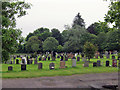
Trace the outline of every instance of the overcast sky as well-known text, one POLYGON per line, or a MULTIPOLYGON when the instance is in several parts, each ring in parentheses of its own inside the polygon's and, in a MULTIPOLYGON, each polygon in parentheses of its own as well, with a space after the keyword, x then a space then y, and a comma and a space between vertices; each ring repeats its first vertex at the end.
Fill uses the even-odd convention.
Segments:
POLYGON ((28 14, 27 15, 17 19, 17 28, 19 28, 23 31, 22 36, 26 36, 30 33, 28 32, 32 32, 37 29, 41 27, 43 27, 51 29, 56 28, 60 30, 62 32, 64 29, 64 25, 69 24, 67 25, 71 25, 75 16, 77 16, 78 11, 84 20, 86 25, 86 28, 90 25, 95 22, 102 21, 104 21, 104 17, 108 10, 108 7, 110 3, 108 0, 107 2, 103 0, 25 0, 25 2, 28 2, 32 4, 32 5, 31 9, 27 10, 28 14))

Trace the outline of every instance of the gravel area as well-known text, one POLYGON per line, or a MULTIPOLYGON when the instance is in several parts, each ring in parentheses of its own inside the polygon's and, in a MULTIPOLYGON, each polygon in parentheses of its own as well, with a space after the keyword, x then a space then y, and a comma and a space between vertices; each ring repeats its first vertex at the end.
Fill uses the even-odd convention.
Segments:
POLYGON ((88 74, 75 75, 67 76, 63 76, 47 77, 31 78, 22 78, 16 79, 18 78, 14 79, 2 79, 2 88, 90 88, 91 85, 96 85, 100 86, 105 85, 118 85, 118 74, 117 72, 115 73, 104 73, 88 74))

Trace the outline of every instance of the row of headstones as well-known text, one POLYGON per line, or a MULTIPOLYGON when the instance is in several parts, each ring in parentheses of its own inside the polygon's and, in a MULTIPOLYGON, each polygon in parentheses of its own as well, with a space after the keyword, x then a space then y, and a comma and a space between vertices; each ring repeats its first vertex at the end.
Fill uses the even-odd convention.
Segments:
MULTIPOLYGON (((99 59, 98 61, 93 63, 93 67, 97 67, 101 66, 101 61, 99 59)), ((67 68, 67 66, 65 66, 65 61, 60 61, 60 69, 65 68, 67 68)), ((54 63, 50 63, 49 66, 49 68, 50 70, 55 69, 55 64, 54 63)), ((113 59, 112 64, 113 67, 117 67, 117 60, 113 59)), ((74 58, 72 61, 72 67, 76 67, 76 60, 74 58)), ((26 70, 26 65, 25 64, 21 64, 21 70, 26 70)), ((84 67, 89 67, 89 63, 90 62, 86 61, 85 60, 84 67)), ((38 63, 38 69, 42 69, 43 64, 42 63, 38 63)), ((109 65, 110 61, 107 60, 106 63, 106 67, 107 67, 111 66, 109 65)), ((8 71, 10 71, 14 69, 12 68, 14 67, 10 66, 8 67, 8 71)))

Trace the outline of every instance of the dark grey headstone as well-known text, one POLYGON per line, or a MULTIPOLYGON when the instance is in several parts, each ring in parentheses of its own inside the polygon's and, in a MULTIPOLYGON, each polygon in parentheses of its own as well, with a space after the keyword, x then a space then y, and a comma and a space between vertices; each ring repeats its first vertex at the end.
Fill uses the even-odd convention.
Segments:
POLYGON ((72 67, 76 67, 76 58, 74 56, 72 59, 72 67))
POLYGON ((49 68, 50 70, 55 69, 55 64, 54 63, 50 63, 49 66, 49 68))
POLYGON ((19 64, 19 60, 17 58, 16 60, 16 64, 19 64))
POLYGON ((42 69, 42 63, 38 63, 38 69, 42 69))
POLYGON ((109 61, 107 59, 106 63, 106 67, 110 66, 109 65, 109 61))
POLYGON ((48 60, 50 60, 50 56, 49 55, 48 60))
POLYGON ((93 64, 93 67, 97 67, 97 63, 95 61, 93 64))
POLYGON ((8 71, 12 71, 13 69, 12 65, 11 67, 10 65, 8 68, 8 71))
POLYGON ((80 57, 77 57, 77 61, 80 61, 80 57))
POLYGON ((26 65, 25 64, 21 64, 21 70, 26 70, 26 65))
POLYGON ((101 61, 99 60, 97 60, 97 66, 101 66, 101 61))

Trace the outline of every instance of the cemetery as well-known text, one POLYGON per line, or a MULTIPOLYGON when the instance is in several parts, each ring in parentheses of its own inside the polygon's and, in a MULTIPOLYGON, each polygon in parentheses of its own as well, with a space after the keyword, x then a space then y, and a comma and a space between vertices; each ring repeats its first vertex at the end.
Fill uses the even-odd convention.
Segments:
MULTIPOLYGON (((41 53, 40 55, 39 53, 36 58, 29 57, 31 56, 29 55, 11 55, 11 59, 8 61, 3 63, 2 66, 2 77, 5 78, 25 78, 34 77, 51 76, 71 75, 78 74, 96 73, 103 73, 108 72, 106 73, 114 72, 118 72, 118 67, 119 63, 118 56, 115 54, 111 54, 109 58, 108 59, 105 55, 105 53, 101 59, 99 55, 96 59, 95 55, 89 62, 84 56, 84 62, 81 55, 82 54, 77 54, 77 56, 74 56, 74 54, 69 55, 69 54, 67 55, 59 53, 58 55, 57 53, 53 60, 51 54, 46 55, 46 57, 42 57, 41 53), (67 57, 67 61, 66 59, 67 57)), ((44 54, 43 56, 45 56, 44 54)))

